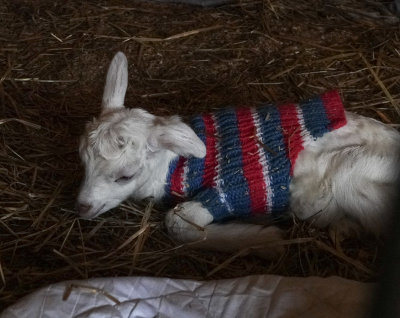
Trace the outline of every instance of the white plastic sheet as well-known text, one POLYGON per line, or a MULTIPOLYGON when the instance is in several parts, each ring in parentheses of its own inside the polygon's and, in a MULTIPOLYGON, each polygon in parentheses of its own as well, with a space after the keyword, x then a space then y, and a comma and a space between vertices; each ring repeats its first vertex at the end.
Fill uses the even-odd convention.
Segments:
POLYGON ((149 317, 193 318, 206 317, 229 317, 308 318, 317 317, 332 318, 340 317, 363 318, 369 309, 371 285, 343 279, 338 277, 322 278, 313 277, 301 278, 261 275, 226 280, 206 281, 179 280, 175 279, 142 277, 102 278, 79 281, 57 283, 37 291, 21 300, 0 314, 0 318, 65 318, 108 318, 149 317), (71 294, 63 301, 63 296, 68 289, 71 294), (69 288, 72 283, 75 287, 69 288))

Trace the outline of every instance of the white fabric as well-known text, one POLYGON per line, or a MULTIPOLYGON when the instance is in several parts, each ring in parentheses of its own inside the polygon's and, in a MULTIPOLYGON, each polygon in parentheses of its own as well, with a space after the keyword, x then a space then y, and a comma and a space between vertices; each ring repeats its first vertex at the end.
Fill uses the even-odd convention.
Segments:
POLYGON ((134 277, 104 278, 58 283, 39 290, 24 298, 0 314, 0 318, 65 318, 107 318, 152 317, 190 318, 207 317, 259 317, 278 318, 347 317, 364 317, 368 309, 369 297, 372 285, 348 280, 337 277, 323 278, 312 277, 298 278, 267 275, 260 275, 226 280, 204 281, 181 280, 164 278, 134 277), (96 288, 96 290, 75 286, 66 300, 61 299, 71 283, 76 285, 96 288), (110 295, 118 300, 119 304, 110 299, 110 295))

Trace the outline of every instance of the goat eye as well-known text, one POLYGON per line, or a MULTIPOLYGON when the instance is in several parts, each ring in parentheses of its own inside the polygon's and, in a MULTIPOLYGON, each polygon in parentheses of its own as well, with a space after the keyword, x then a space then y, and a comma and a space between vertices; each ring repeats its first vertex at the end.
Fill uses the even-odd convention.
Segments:
POLYGON ((120 183, 127 182, 131 180, 134 176, 135 175, 131 175, 129 176, 122 176, 115 180, 115 182, 120 183))

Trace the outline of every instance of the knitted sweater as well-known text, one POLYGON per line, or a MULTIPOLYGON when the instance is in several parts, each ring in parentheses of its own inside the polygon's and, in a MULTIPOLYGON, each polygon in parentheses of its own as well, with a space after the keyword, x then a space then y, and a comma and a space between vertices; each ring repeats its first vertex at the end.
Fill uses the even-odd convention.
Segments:
POLYGON ((330 131, 344 126, 346 122, 343 106, 338 92, 332 91, 297 104, 286 104, 278 107, 269 105, 253 108, 222 109, 211 113, 195 116, 191 122, 191 127, 205 144, 207 152, 204 159, 180 157, 170 163, 165 189, 167 198, 178 201, 183 199, 197 201, 210 211, 216 222, 233 217, 271 213, 276 216, 289 208, 289 185, 297 157, 308 140, 315 140, 330 131))

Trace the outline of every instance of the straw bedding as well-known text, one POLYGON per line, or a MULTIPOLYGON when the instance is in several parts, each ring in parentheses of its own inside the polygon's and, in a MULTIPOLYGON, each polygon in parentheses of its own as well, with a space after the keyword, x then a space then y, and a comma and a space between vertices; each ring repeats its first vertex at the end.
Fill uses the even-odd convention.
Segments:
POLYGON ((204 8, 175 4, 129 1, 60 1, 3 1, 0 10, 0 305, 7 306, 36 288, 61 280, 105 276, 144 275, 200 279, 213 279, 265 273, 302 276, 317 275, 322 276, 337 275, 362 281, 374 280, 379 272, 381 241, 371 238, 340 240, 332 233, 316 229, 296 220, 287 225, 286 252, 282 259, 272 262, 240 254, 232 255, 195 251, 178 245, 169 239, 163 226, 163 214, 150 201, 138 204, 127 202, 116 209, 91 221, 77 219, 74 213, 74 203, 82 173, 77 153, 78 140, 86 121, 98 113, 106 71, 112 56, 118 50, 125 51, 130 62, 127 106, 144 108, 158 115, 179 114, 184 116, 229 105, 251 105, 266 101, 279 102, 302 99, 335 87, 341 90, 347 109, 377 118, 396 127, 400 124, 399 92, 400 60, 398 18, 389 11, 389 3, 381 1, 365 1, 247 0, 215 8, 204 8))

